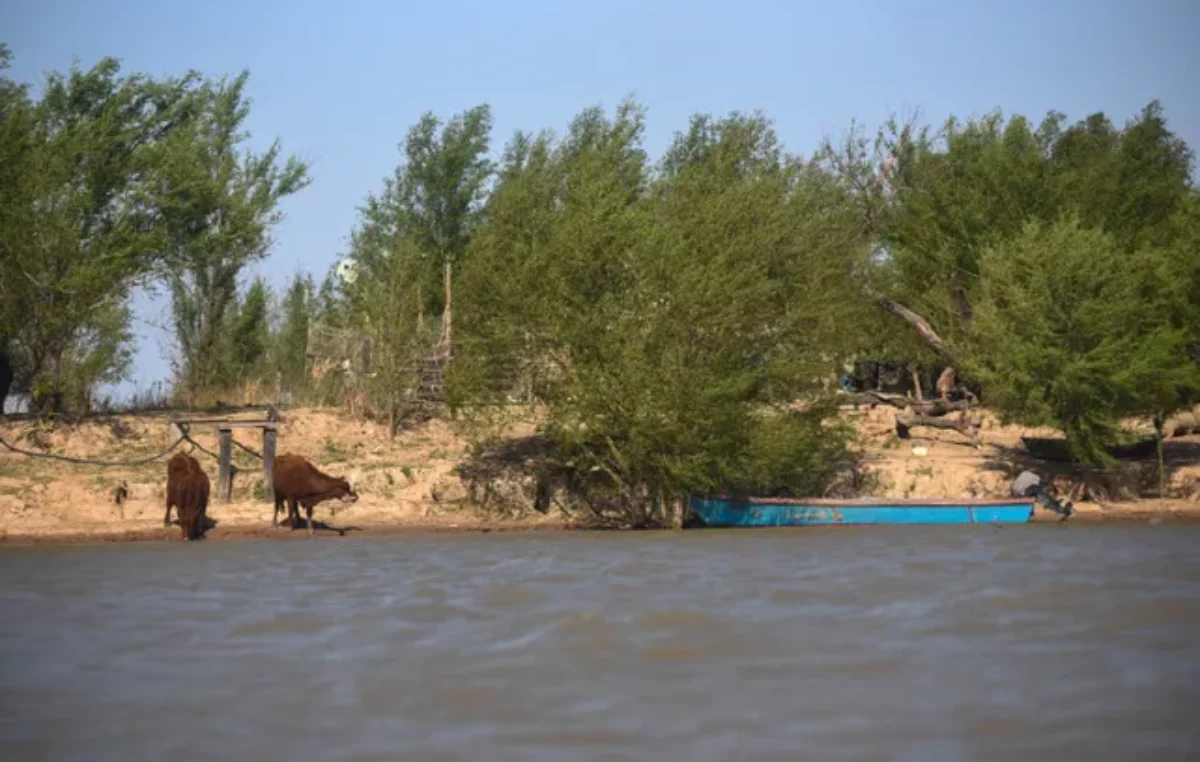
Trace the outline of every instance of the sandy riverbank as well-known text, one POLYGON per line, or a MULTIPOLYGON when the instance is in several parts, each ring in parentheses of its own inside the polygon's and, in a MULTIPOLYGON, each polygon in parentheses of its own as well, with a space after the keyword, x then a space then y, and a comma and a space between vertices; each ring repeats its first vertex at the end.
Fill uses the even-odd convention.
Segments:
MULTIPOLYGON (((577 527, 571 522, 557 518, 520 519, 503 521, 446 517, 446 520, 429 520, 408 523, 376 524, 361 524, 338 522, 319 522, 312 538, 317 540, 412 534, 496 533, 572 531, 577 527)), ((182 542, 178 526, 164 527, 160 526, 123 529, 98 529, 80 532, 13 534, 0 535, 0 545, 69 545, 123 542, 182 542)), ((260 525, 216 525, 206 532, 204 541, 252 540, 309 541, 310 537, 303 523, 296 530, 285 526, 273 527, 265 523, 260 525)))
MULTIPOLYGON (((588 531, 586 527, 562 518, 547 517, 501 520, 448 516, 443 519, 393 523, 353 524, 319 522, 312 539, 322 540, 343 538, 430 534, 588 531)), ((1200 523, 1200 505, 1178 501, 1164 501, 1160 503, 1132 503, 1107 505, 1085 504, 1076 507, 1076 513, 1065 523, 1057 514, 1038 511, 1032 523, 1046 525, 1057 524, 1200 523)), ((13 533, 0 535, 0 544, 9 546, 98 544, 122 542, 181 542, 180 533, 176 526, 116 529, 110 528, 94 528, 90 531, 39 533, 13 533)), ((296 541, 311 540, 304 525, 296 529, 258 525, 235 525, 211 527, 205 535, 205 541, 252 540, 296 541)))
MULTIPOLYGON (((485 510, 472 503, 456 468, 470 454, 466 435, 453 424, 435 420, 389 439, 385 427, 331 410, 301 409, 285 411, 279 430, 278 451, 302 454, 328 473, 349 479, 361 497, 356 504, 319 505, 314 518, 349 530, 345 537, 403 533, 561 530, 575 525, 555 507, 546 516, 520 506, 485 510)), ((1122 521, 1200 521, 1200 437, 1193 436, 1167 442, 1169 500, 1139 499, 1136 493, 1157 480, 1155 463, 1124 464, 1139 473, 1119 479, 1081 477, 1064 466, 1033 461, 1020 446, 1020 436, 1047 436, 1049 432, 1001 425, 985 412, 980 445, 973 448, 957 431, 915 431, 911 440, 896 439, 892 408, 845 409, 861 435, 863 493, 885 497, 977 498, 1006 496, 1009 482, 1023 468, 1033 468, 1075 503, 1076 513, 1067 524, 1122 521)), ((165 460, 129 467, 102 467, 31 458, 0 450, 0 544, 179 540, 179 529, 163 527, 165 460)), ((167 414, 138 414, 43 430, 34 422, 0 421, 0 436, 22 448, 75 457, 125 461, 149 456, 170 445, 174 438, 167 414)), ((208 515, 217 522, 209 539, 268 538, 307 538, 307 530, 270 529, 272 506, 263 499, 260 462, 235 447, 235 478, 231 503, 211 502, 208 515)), ((197 428, 192 433, 204 447, 216 450, 215 432, 197 428)), ((262 447, 253 430, 238 430, 234 437, 253 449, 262 447)), ((526 436, 534 427, 529 422, 513 425, 510 436, 526 436)), ((215 481, 215 463, 204 454, 196 453, 215 481)), ((1057 522, 1057 515, 1037 515, 1036 521, 1057 522)), ((341 537, 336 531, 322 530, 318 537, 341 537)))

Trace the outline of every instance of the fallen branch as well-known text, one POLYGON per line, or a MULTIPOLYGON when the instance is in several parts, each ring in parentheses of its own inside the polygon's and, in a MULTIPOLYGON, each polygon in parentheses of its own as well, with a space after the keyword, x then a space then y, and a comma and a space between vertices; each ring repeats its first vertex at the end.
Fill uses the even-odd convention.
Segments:
POLYGON ((952 365, 955 359, 943 341, 926 320, 903 305, 885 297, 879 297, 876 302, 883 310, 903 320, 916 330, 924 342, 940 357, 952 365))
POLYGON ((910 398, 902 394, 898 394, 873 391, 866 391, 848 396, 852 404, 874 406, 880 404, 886 404, 901 409, 908 407, 912 402, 910 398))
POLYGON ((880 404, 886 404, 901 410, 910 409, 916 414, 939 417, 953 412, 961 412, 971 410, 973 406, 970 400, 965 399, 951 402, 943 399, 937 399, 918 401, 901 394, 897 394, 873 391, 868 391, 848 396, 854 404, 863 404, 873 406, 880 404))
POLYGON ((952 402, 941 399, 918 402, 913 402, 909 406, 914 414, 937 417, 944 416, 952 412, 965 412, 973 409, 970 400, 960 400, 952 402))
POLYGON ((980 425, 963 417, 954 420, 918 414, 910 409, 897 414, 895 421, 897 436, 902 439, 910 439, 910 429, 918 426, 943 430, 951 430, 956 431, 969 439, 974 447, 979 445, 978 429, 980 425))

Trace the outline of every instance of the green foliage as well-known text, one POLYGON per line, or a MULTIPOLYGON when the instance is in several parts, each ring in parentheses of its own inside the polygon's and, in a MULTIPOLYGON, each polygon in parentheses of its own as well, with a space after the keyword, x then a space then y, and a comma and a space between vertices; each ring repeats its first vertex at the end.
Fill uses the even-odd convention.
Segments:
POLYGON ((981 285, 972 332, 972 371, 986 384, 992 406, 1005 418, 1027 424, 1052 426, 1065 431, 1073 456, 1092 464, 1107 463, 1104 447, 1122 442, 1121 417, 1138 415, 1165 416, 1190 403, 1200 389, 1200 369, 1187 352, 1189 337, 1184 327, 1172 324, 1172 316, 1188 300, 1186 272, 1179 270, 1180 259, 1158 249, 1123 252, 1115 237, 1070 219, 1052 225, 1030 222, 1010 241, 985 249, 980 259, 981 285))
MULTIPOLYGON (((194 76, 157 81, 139 75, 121 76, 115 59, 103 59, 91 69, 47 76, 40 100, 31 98, 26 87, 0 79, 0 306, 0 338, 8 338, 24 377, 18 384, 31 390, 34 408, 45 412, 64 412, 69 402, 82 401, 96 383, 121 377, 128 367, 128 311, 125 307, 130 288, 147 277, 164 242, 155 209, 144 202, 153 174, 155 153, 187 117, 186 104, 195 85, 194 76)), ((7 65, 8 49, 3 50, 0 65, 7 65)))
POLYGON ((358 310, 356 314, 365 335, 371 342, 371 371, 366 380, 366 390, 379 410, 386 412, 394 429, 402 413, 406 394, 413 388, 419 363, 427 358, 433 339, 431 325, 421 323, 421 256, 415 244, 402 238, 387 256, 375 262, 371 278, 357 281, 362 285, 354 291, 358 310))
POLYGON ((339 283, 332 275, 321 285, 321 321, 329 326, 356 331, 370 342, 372 371, 361 384, 378 412, 384 412, 395 425, 416 382, 418 365, 428 358, 445 323, 446 296, 450 293, 452 268, 462 263, 470 240, 482 221, 482 202, 493 167, 487 156, 491 125, 490 107, 481 105, 450 118, 444 125, 432 114, 425 114, 409 132, 404 143, 405 160, 385 182, 382 193, 369 195, 352 236, 349 258, 355 263, 357 276, 352 282, 339 283))
POLYGON ((267 371, 266 358, 271 339, 268 317, 270 294, 269 288, 263 278, 256 278, 248 289, 237 310, 228 334, 229 348, 229 360, 233 377, 238 380, 248 380, 260 377, 267 371))
MULTIPOLYGON (((1068 126, 1063 115, 1052 111, 1038 126, 1019 116, 1005 120, 998 113, 964 123, 951 119, 937 132, 913 124, 888 124, 871 145, 857 133, 835 151, 827 144, 821 158, 846 188, 878 256, 860 275, 868 303, 884 296, 909 307, 932 324, 965 376, 982 383, 984 402, 1002 409, 1010 420, 1064 427, 1077 457, 1096 463, 1104 446, 1121 438, 1119 422, 1123 415, 1162 415, 1193 398, 1189 376, 1200 361, 1197 216, 1189 147, 1169 130, 1158 102, 1152 102, 1120 130, 1102 113, 1068 126), (1129 353, 1129 365, 1117 362, 1123 351, 1129 353)), ((895 320, 878 326, 900 342, 883 341, 874 350, 883 354, 918 359, 913 332, 895 320)))
POLYGON ((203 83, 188 99, 189 119, 156 147, 154 158, 156 174, 153 200, 160 213, 169 255, 163 272, 171 290, 175 328, 181 354, 180 380, 185 391, 193 394, 230 383, 236 375, 225 334, 232 329, 240 274, 247 265, 265 256, 271 244, 270 229, 280 221, 279 201, 307 186, 309 181, 305 164, 293 156, 280 166, 281 148, 277 140, 264 153, 239 152, 239 145, 249 137, 242 129, 250 105, 243 92, 249 74, 244 72, 235 78, 203 83))
POLYGON ((296 273, 283 296, 278 323, 273 339, 273 363, 280 380, 281 390, 294 393, 302 391, 307 387, 306 356, 309 326, 317 310, 316 294, 313 281, 310 275, 296 273))
MULTIPOLYGON (((1191 149, 1171 131, 1156 101, 1121 128, 1099 113, 1072 124, 1054 111, 1039 122, 996 114, 935 129, 891 123, 870 142, 857 133, 836 151, 828 143, 809 162, 784 151, 763 115, 696 116, 655 164, 643 149, 644 115, 637 103, 580 112, 564 134, 517 133, 496 162, 488 156, 493 116, 484 104, 442 121, 427 113, 405 135, 403 162, 361 208, 349 251, 359 277, 349 282, 296 275, 276 304, 265 281, 243 282, 245 268, 268 253, 282 200, 308 185, 307 167, 274 144, 261 154, 245 150, 246 74, 210 82, 194 73, 163 79, 121 74, 114 59, 50 76, 39 98, 23 85, 0 76, 0 342, 39 411, 85 410, 95 385, 124 378, 130 366, 129 293, 133 287, 164 283, 171 294, 184 396, 211 394, 241 383, 278 383, 281 392, 309 391, 305 355, 313 321, 368 340, 371 363, 352 391, 368 393, 372 411, 400 417, 422 360, 458 326, 447 386, 454 409, 475 412, 521 397, 544 407, 559 462, 587 498, 648 524, 688 492, 819 493, 831 482, 851 436, 823 392, 832 375, 857 357, 927 365, 944 359, 879 306, 902 303, 933 325, 961 373, 983 384, 984 400, 1010 421, 1060 427, 1080 461, 1101 462, 1127 416, 1163 417, 1200 399, 1200 194, 1193 185, 1191 149)), ((0 44, 0 72, 12 57, 0 44)))
POLYGON ((360 211, 360 220, 352 236, 351 255, 360 268, 363 280, 373 279, 375 267, 392 267, 382 263, 393 255, 403 240, 408 255, 416 258, 413 265, 404 265, 410 281, 420 287, 420 313, 434 315, 445 309, 444 289, 439 285, 445 267, 454 267, 461 261, 472 234, 482 220, 482 202, 493 167, 487 156, 492 120, 489 106, 480 105, 452 117, 444 125, 431 113, 424 114, 408 133, 404 143, 405 160, 384 183, 383 192, 370 195, 360 211))
POLYGON ((975 295, 980 285, 980 252, 1020 235, 1028 221, 1052 223, 1067 215, 1076 215, 1084 226, 1103 229, 1127 252, 1146 245, 1169 245, 1173 220, 1191 189, 1191 154, 1185 143, 1168 130, 1158 102, 1152 102, 1122 130, 1116 130, 1103 114, 1094 114, 1064 130, 1064 116, 1051 111, 1036 128, 1021 115, 1005 120, 997 113, 962 124, 951 118, 939 132, 894 127, 887 143, 896 160, 888 180, 889 202, 878 218, 877 233, 894 266, 893 294, 932 322, 944 339, 954 342, 969 328, 975 295))
POLYGON ((816 380, 836 352, 837 322, 849 295, 847 251, 862 250, 858 227, 838 206, 843 193, 825 174, 779 151, 771 126, 760 115, 694 120, 688 134, 678 136, 657 172, 649 166, 641 144, 644 117, 636 104, 626 102, 610 120, 596 108, 577 116, 564 140, 519 135, 509 144, 488 209, 488 223, 472 242, 460 282, 463 338, 450 380, 453 398, 460 404, 498 393, 496 369, 522 367, 536 372, 535 393, 549 413, 548 431, 560 445, 559 459, 588 480, 590 499, 625 510, 638 524, 655 521, 665 504, 694 491, 737 489, 810 491, 822 488, 846 444, 846 431, 822 426, 831 410, 819 405, 806 412, 786 412, 784 406, 801 393, 816 393, 816 380), (811 451, 812 461, 787 455, 811 451))
POLYGON ((395 205, 400 229, 413 238, 421 249, 434 255, 440 263, 460 259, 479 220, 485 185, 492 172, 491 162, 487 158, 492 120, 488 105, 480 105, 450 119, 438 136, 439 121, 431 114, 425 114, 409 133, 405 143, 406 163, 388 184, 385 197, 395 205))

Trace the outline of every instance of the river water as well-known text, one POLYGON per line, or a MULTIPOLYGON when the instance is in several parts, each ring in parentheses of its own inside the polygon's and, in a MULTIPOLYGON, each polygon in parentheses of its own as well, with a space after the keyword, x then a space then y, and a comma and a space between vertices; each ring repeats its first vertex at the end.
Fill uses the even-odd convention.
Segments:
POLYGON ((0 549, 0 759, 6 760, 526 760, 914 760, 1179 760, 1200 758, 1200 526, 895 527, 606 534, 417 535, 280 542, 272 540, 0 549))

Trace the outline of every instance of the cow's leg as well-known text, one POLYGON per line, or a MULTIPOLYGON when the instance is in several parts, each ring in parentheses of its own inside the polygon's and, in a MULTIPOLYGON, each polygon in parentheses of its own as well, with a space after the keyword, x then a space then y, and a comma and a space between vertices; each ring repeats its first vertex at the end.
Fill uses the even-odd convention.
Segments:
POLYGON ((308 532, 310 537, 314 536, 313 515, 314 506, 311 504, 305 506, 308 532))
POLYGON ((272 521, 272 527, 278 527, 277 517, 285 498, 282 494, 276 493, 274 499, 274 507, 272 521))
POLYGON ((287 521, 289 526, 293 529, 295 529, 299 521, 300 516, 297 499, 292 498, 288 498, 288 506, 287 521))
POLYGON ((166 502, 166 510, 164 515, 163 526, 168 528, 170 525, 170 518, 172 502, 170 491, 168 490, 166 502))

